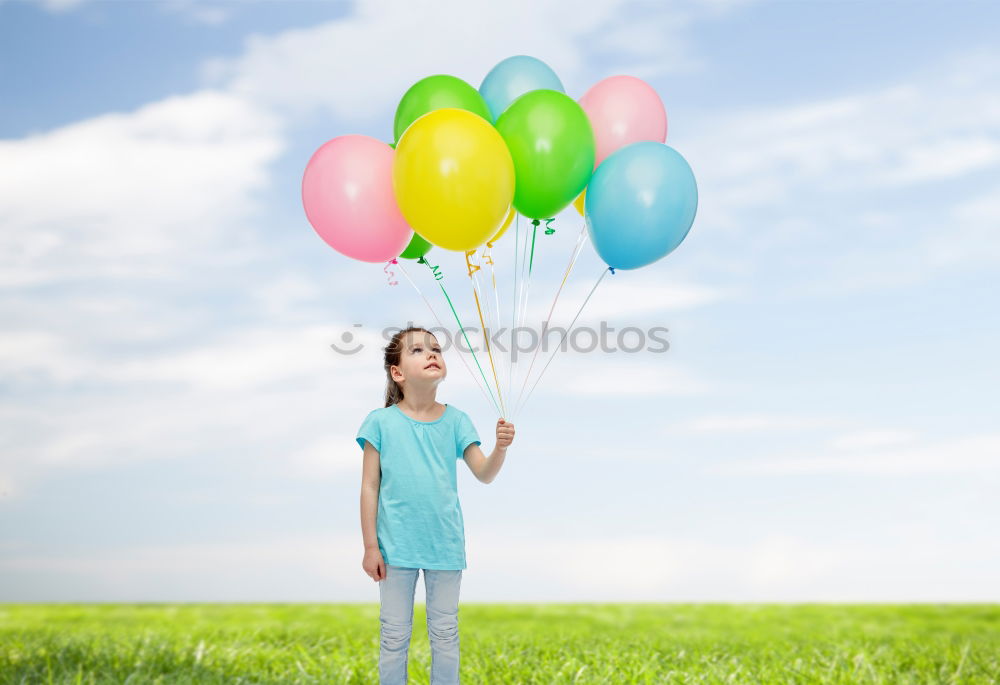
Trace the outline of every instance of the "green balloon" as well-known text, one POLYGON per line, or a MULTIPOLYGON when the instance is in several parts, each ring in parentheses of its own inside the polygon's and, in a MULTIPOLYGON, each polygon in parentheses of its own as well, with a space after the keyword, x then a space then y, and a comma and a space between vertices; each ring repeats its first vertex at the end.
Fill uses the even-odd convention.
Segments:
POLYGON ((539 89, 525 93, 513 101, 497 120, 496 127, 508 146, 514 162, 516 181, 513 205, 520 214, 532 219, 545 219, 553 217, 568 206, 585 188, 593 172, 596 152, 595 137, 587 115, 577 102, 564 93, 547 89, 539 89))
POLYGON ((396 148, 396 144, 394 141, 393 143, 389 143, 389 146, 394 149, 396 148))
POLYGON ((394 141, 398 142, 404 131, 419 117, 431 111, 444 108, 456 108, 470 111, 482 117, 492 124, 493 120, 488 106, 483 98, 475 88, 463 80, 453 76, 440 74, 427 77, 417 82, 407 90, 397 107, 394 123, 394 141))
POLYGON ((425 255, 431 249, 432 244, 423 238, 418 234, 415 231, 410 242, 404 251, 400 254, 400 258, 413 259, 417 259, 425 255))

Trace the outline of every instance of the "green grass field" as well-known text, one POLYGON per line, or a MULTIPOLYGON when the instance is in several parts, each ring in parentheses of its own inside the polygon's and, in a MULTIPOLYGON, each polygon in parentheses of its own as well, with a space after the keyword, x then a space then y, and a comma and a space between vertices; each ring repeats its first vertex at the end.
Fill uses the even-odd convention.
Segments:
MULTIPOLYGON (((916 604, 912 605, 766 604, 601 604, 495 605, 463 603, 459 610, 462 683, 995 683, 1000 682, 1000 605, 916 604)), ((0 604, 0 683, 378 683, 378 605, 138 604, 83 605, 0 604)), ((429 683, 430 656, 423 603, 416 604, 409 670, 410 683, 429 683)))

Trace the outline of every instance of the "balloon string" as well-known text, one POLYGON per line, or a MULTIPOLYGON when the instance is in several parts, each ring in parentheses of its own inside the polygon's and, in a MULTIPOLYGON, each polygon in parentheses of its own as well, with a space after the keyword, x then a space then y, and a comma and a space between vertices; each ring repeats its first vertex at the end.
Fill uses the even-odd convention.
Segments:
MULTIPOLYGON (((523 327, 525 294, 529 264, 529 248, 530 244, 529 235, 529 225, 527 221, 525 223, 525 231, 522 233, 520 275, 517 308, 517 321, 516 325, 519 329, 523 327)), ((514 381, 516 386, 516 378, 519 373, 520 368, 518 356, 515 356, 514 372, 515 376, 514 381)), ((515 353, 512 347, 512 353, 515 353)))
POLYGON ((482 257, 490 267, 492 285, 494 292, 494 301, 496 305, 496 324, 499 326, 501 320, 500 315, 499 296, 496 285, 495 264, 492 255, 492 245, 487 242, 488 250, 482 250, 482 257))
POLYGON ((497 374, 489 338, 489 329, 486 324, 483 314, 479 294, 479 288, 478 277, 474 276, 475 272, 482 268, 478 265, 472 265, 470 259, 471 255, 475 253, 475 249, 466 251, 466 261, 470 268, 469 273, 473 288, 473 292, 482 328, 484 341, 490 362, 501 407, 500 419, 506 416, 506 410, 497 374), (471 267, 475 266, 474 271, 471 267))
POLYGON ((426 259, 422 256, 418 259, 418 263, 427 265, 431 271, 435 279, 439 281, 443 278, 443 274, 440 271, 440 265, 431 265, 426 259))
POLYGON ((552 235, 557 230, 549 225, 554 221, 554 218, 550 218, 545 220, 545 225, 544 229, 546 235, 552 235))
MULTIPOLYGON (((397 262, 400 269, 404 276, 417 292, 423 300, 439 325, 442 330, 446 330, 444 325, 429 302, 420 289, 409 276, 402 264, 397 262)), ((460 359, 486 400, 490 403, 490 398, 485 389, 468 364, 465 356, 459 353, 458 355, 460 359)))
MULTIPOLYGON (((542 326, 541 336, 544 337, 560 294, 578 258, 586 238, 586 223, 581 228, 576 244, 561 282, 552 302, 551 306, 545 321, 542 326)), ((523 394, 534 363, 537 358, 538 351, 541 346, 540 344, 535 347, 533 356, 527 372, 515 406, 520 405, 523 394)))
POLYGON ((493 294, 493 300, 496 304, 496 314, 494 317, 494 311, 489 305, 488 290, 481 287, 478 280, 478 276, 472 276, 475 280, 477 288, 481 288, 483 294, 483 300, 486 304, 488 317, 488 321, 491 330, 498 331, 501 325, 501 321, 499 315, 499 302, 496 290, 496 283, 494 267, 494 262, 492 256, 492 243, 488 241, 485 247, 478 248, 479 252, 480 264, 489 264, 492 278, 493 294))
MULTIPOLYGON (((474 293, 482 293, 482 299, 487 304, 486 309, 487 317, 490 330, 495 331, 499 328, 499 320, 494 320, 492 316, 492 310, 488 305, 488 299, 485 295, 487 291, 481 287, 477 273, 479 270, 483 270, 481 266, 482 262, 478 265, 472 265, 469 258, 475 255, 476 249, 466 251, 466 261, 470 268, 470 275, 474 283, 474 293), (471 266, 475 266, 474 270, 471 266)), ((485 259, 492 266, 492 257, 485 255, 485 250, 480 259, 485 259)), ((499 396, 500 390, 498 385, 497 390, 499 396)))
MULTIPOLYGON (((518 248, 521 255, 520 265, 518 271, 518 286, 517 301, 515 305, 516 313, 516 321, 512 330, 512 335, 518 332, 523 325, 524 312, 525 292, 529 262, 529 252, 528 227, 526 223, 524 232, 521 236, 521 241, 518 248)), ((512 395, 519 369, 518 351, 514 347, 517 341, 514 339, 511 346, 511 354, 515 361, 512 368, 511 385, 508 397, 512 395)))
MULTIPOLYGON (((447 300, 453 314, 457 322, 476 363, 484 382, 489 390, 485 374, 465 331, 465 328, 462 324, 455 309, 451 299, 443 285, 438 283, 447 300)), ((492 390, 490 390, 490 396, 498 412, 501 411, 496 399, 493 395, 492 390)))
MULTIPOLYGON (((491 275, 494 300, 496 307, 496 317, 495 321, 497 330, 502 326, 502 321, 500 305, 499 290, 498 291, 494 263, 492 256, 492 244, 488 243, 489 247, 489 260, 491 275)), ((507 352, 509 356, 509 348, 507 352)))
POLYGON ((531 395, 558 351, 569 332, 572 328, 580 314, 601 281, 608 272, 614 274, 614 267, 609 267, 603 271, 588 294, 572 321, 564 332, 562 337, 556 348, 549 357, 547 362, 532 386, 520 407, 515 409, 515 417, 527 403, 531 395))
POLYGON ((535 239, 540 222, 537 218, 532 221, 533 226, 532 233, 527 282, 525 286, 525 289, 522 306, 522 310, 521 323, 523 324, 525 315, 527 311, 527 293, 531 285, 533 269, 533 258, 535 250, 535 239))
POLYGON ((392 264, 398 264, 397 258, 393 258, 387 262, 383 270, 387 275, 387 281, 390 286, 394 286, 398 284, 398 281, 392 279, 395 273, 388 268, 392 264))
MULTIPOLYGON (((492 255, 492 243, 486 243, 488 248, 480 248, 480 255, 481 263, 489 264, 491 274, 493 297, 493 301, 495 304, 495 310, 489 306, 489 290, 481 286, 478 279, 478 276, 474 276, 475 281, 478 291, 483 293, 483 300, 486 304, 488 322, 492 331, 498 332, 502 324, 501 322, 499 306, 499 297, 496 286, 495 267, 492 255)), ((498 351, 497 359, 500 359, 500 366, 502 372, 502 360, 498 351)), ((500 390, 500 384, 498 384, 498 395, 500 390)))
MULTIPOLYGON (((528 257, 522 261, 522 289, 520 295, 518 325, 523 326, 527 310, 527 293, 530 288, 532 271, 535 240, 539 221, 537 219, 532 221, 533 225, 530 244, 530 253, 528 257), (524 268, 524 262, 527 262, 527 269, 524 268)), ((525 237, 525 252, 528 252, 528 241, 526 232, 525 237)))
POLYGON ((540 223, 541 222, 537 219, 532 220, 533 227, 531 247, 531 252, 529 266, 529 279, 531 272, 533 263, 533 259, 535 243, 535 236, 540 223))
POLYGON ((515 219, 515 240, 513 244, 514 259, 513 284, 513 290, 511 304, 511 322, 509 352, 508 377, 508 398, 512 392, 514 371, 513 367, 515 334, 516 328, 516 319, 518 308, 519 262, 518 258, 520 238, 520 214, 516 212, 515 219))
MULTIPOLYGON (((439 266, 433 266, 422 257, 418 260, 427 265, 431 270, 447 300, 453 314, 466 341, 470 351, 481 373, 484 383, 488 386, 485 375, 473 348, 469 341, 463 325, 445 288, 440 282, 444 275, 440 271, 439 266)), ((501 410, 493 395, 492 391, 490 391, 491 398, 498 412, 501 410)))
POLYGON ((500 393, 499 382, 497 375, 491 348, 489 341, 489 334, 483 316, 478 293, 474 287, 474 293, 476 304, 484 334, 483 335, 494 378, 501 407, 500 419, 507 416, 502 394, 500 393))
MULTIPOLYGON (((519 322, 519 326, 523 326, 526 317, 528 306, 528 294, 532 282, 533 264, 533 259, 535 244, 535 240, 539 223, 538 218, 531 221, 533 225, 530 244, 530 255, 526 261, 528 261, 527 278, 522 272, 522 289, 520 305, 519 322)), ((525 249, 528 247, 527 235, 525 235, 525 249)))

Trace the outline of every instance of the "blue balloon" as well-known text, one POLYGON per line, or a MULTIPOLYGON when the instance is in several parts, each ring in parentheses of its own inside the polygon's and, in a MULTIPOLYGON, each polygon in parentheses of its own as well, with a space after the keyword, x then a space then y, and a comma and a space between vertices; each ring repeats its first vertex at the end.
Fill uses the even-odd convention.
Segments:
POLYGON ((686 238, 695 217, 697 206, 697 187, 693 173, 688 163, 674 148, 659 142, 638 142, 623 147, 611 154, 600 164, 590 180, 585 197, 585 219, 589 236, 598 254, 611 267, 618 269, 634 269, 653 263, 673 251, 686 238))
POLYGON ((565 93, 563 85, 553 70, 541 60, 525 55, 520 55, 507 58, 496 65, 485 77, 479 89, 480 93, 485 100, 495 121, 514 99, 527 92, 540 89, 549 89, 565 93))

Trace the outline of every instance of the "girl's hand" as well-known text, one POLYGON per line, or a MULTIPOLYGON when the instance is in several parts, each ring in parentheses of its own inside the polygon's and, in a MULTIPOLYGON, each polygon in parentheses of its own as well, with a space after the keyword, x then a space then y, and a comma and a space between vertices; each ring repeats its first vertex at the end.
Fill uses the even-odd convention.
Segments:
POLYGON ((497 443, 497 448, 505 449, 511 444, 515 434, 514 425, 501 418, 498 420, 496 433, 497 443))
POLYGON ((364 571, 376 582, 383 580, 386 576, 385 565, 380 550, 376 547, 370 549, 366 549, 362 564, 364 571))

